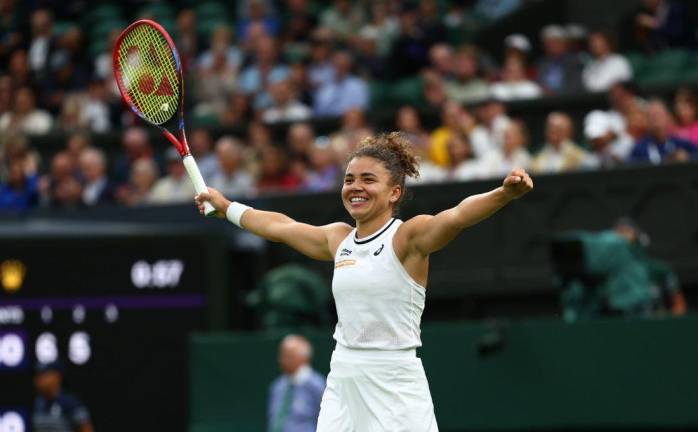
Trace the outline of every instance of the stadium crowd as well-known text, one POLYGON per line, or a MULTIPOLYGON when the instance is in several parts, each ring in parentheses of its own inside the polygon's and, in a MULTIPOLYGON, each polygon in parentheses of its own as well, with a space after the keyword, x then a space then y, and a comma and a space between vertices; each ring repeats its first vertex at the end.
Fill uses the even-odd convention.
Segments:
MULTIPOLYGON (((698 96, 687 88, 678 89, 670 106, 662 98, 642 97, 633 81, 635 71, 624 52, 660 53, 668 49, 694 49, 693 24, 682 3, 670 0, 639 0, 631 19, 631 36, 618 51, 614 36, 604 29, 590 31, 579 25, 548 25, 540 29, 539 41, 515 33, 503 39, 504 55, 496 59, 468 39, 477 29, 528 6, 525 0, 407 1, 391 0, 377 1, 245 0, 229 6, 209 0, 207 4, 236 18, 214 20, 214 26, 202 24, 203 7, 131 1, 119 2, 123 18, 159 17, 152 4, 173 10, 171 30, 186 69, 188 118, 203 119, 223 130, 246 130, 245 136, 213 136, 205 126, 188 130, 189 143, 208 184, 235 198, 273 192, 334 190, 342 183, 342 164, 363 138, 377 132, 369 118, 370 110, 380 104, 374 84, 414 80, 421 105, 405 104, 395 113, 395 126, 408 137, 421 161, 419 182, 463 181, 499 177, 516 165, 540 173, 609 168, 623 164, 683 161, 698 157, 698 96), (507 114, 507 101, 586 93, 607 93, 611 109, 590 111, 583 121, 583 142, 575 142, 573 119, 559 110, 547 115, 544 143, 531 143, 526 123, 507 114), (316 134, 312 121, 327 117, 340 118, 341 128, 327 135, 316 134), (426 109, 440 111, 441 125, 427 130, 420 115, 426 109), (270 127, 277 123, 291 124, 283 142, 274 139, 270 127)), ((81 14, 88 14, 87 2, 78 0, 59 2, 0 0, 0 210, 25 210, 36 206, 81 207, 113 202, 131 206, 192 201, 194 192, 175 149, 156 153, 144 126, 121 102, 112 74, 111 47, 122 28, 110 28, 102 50, 91 49, 90 30, 79 24, 81 14), (65 140, 64 149, 47 159, 42 149, 31 145, 33 136, 50 134, 65 140), (121 133, 122 151, 116 158, 107 158, 95 138, 105 133, 121 133)))

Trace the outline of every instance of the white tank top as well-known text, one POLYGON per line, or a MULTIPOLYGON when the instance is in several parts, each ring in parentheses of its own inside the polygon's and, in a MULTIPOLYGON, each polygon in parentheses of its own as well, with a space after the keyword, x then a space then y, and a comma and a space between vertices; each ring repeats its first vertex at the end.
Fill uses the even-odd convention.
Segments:
POLYGON ((338 321, 333 337, 340 344, 349 348, 397 350, 415 348, 421 346, 420 331, 420 323, 425 301, 425 288, 411 278, 395 254, 393 247, 393 236, 403 221, 393 218, 376 233, 364 239, 356 239, 356 228, 340 243, 335 256, 335 268, 332 283, 332 289, 338 316, 338 321))

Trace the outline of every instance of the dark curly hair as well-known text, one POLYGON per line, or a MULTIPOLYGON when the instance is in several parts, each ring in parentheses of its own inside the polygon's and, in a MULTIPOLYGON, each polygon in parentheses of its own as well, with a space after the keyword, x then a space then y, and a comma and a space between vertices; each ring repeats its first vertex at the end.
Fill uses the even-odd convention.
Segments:
POLYGON ((359 148, 349 155, 347 163, 358 157, 370 157, 381 162, 390 173, 392 185, 399 185, 401 189, 400 197, 394 206, 394 213, 398 211, 399 206, 406 194, 405 179, 408 177, 419 178, 419 163, 416 157, 412 153, 410 147, 410 141, 400 132, 390 132, 364 138, 361 142, 359 148))

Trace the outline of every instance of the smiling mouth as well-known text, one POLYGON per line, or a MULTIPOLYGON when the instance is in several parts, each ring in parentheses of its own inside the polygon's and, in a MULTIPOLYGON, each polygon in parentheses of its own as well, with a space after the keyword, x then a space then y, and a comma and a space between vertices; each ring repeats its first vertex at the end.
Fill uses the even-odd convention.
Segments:
POLYGON ((354 207, 359 206, 367 202, 368 200, 368 198, 362 197, 351 197, 349 200, 351 206, 354 207))

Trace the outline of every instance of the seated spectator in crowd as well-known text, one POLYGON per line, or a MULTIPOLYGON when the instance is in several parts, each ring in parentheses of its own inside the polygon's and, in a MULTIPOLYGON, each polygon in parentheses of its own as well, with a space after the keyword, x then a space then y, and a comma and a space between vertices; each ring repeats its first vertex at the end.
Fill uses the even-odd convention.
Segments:
POLYGON ((646 107, 646 101, 639 97, 639 91, 636 85, 630 81, 614 83, 609 90, 608 96, 611 109, 608 113, 616 127, 623 129, 627 129, 626 124, 628 119, 632 113, 636 113, 640 111, 644 111, 646 107))
POLYGON ((490 92, 493 98, 503 101, 507 101, 536 98, 542 96, 542 91, 539 85, 527 78, 525 65, 519 56, 511 56, 506 59, 502 72, 502 80, 492 85, 490 92))
POLYGON ((285 3, 286 8, 282 11, 282 33, 281 35, 282 45, 286 47, 286 52, 290 51, 301 53, 307 53, 309 49, 309 42, 312 36, 312 31, 317 25, 317 20, 315 11, 311 10, 311 6, 309 0, 290 0, 285 3))
POLYGON ((264 0, 249 0, 247 3, 247 11, 246 16, 239 20, 236 26, 238 32, 238 36, 240 40, 244 41, 248 39, 250 35, 250 28, 256 25, 262 27, 266 34, 274 37, 278 35, 280 31, 280 23, 277 17, 272 14, 267 4, 264 0))
POLYGON ((187 174, 180 155, 174 147, 169 147, 165 152, 167 168, 167 174, 156 181, 146 201, 151 204, 168 204, 189 202, 196 193, 192 182, 187 174))
POLYGON ((439 43, 432 46, 429 51, 429 57, 431 69, 445 79, 449 79, 453 77, 454 57, 453 49, 449 44, 443 43, 439 43))
POLYGON ((538 62, 538 81, 546 93, 553 94, 576 93, 582 89, 581 80, 582 65, 579 63, 578 58, 568 52, 568 37, 563 27, 556 25, 550 25, 543 28, 541 32, 541 37, 544 49, 544 57, 538 62))
POLYGON ((10 112, 12 107, 12 92, 13 88, 12 79, 9 75, 0 74, 0 119, 5 114, 10 112))
POLYGON ((222 114, 219 115, 218 119, 221 126, 230 128, 235 127, 241 127, 248 124, 252 118, 253 115, 250 101, 245 94, 239 91, 235 91, 229 95, 226 105, 222 114))
POLYGON ((689 141, 682 139, 672 134, 674 127, 673 119, 665 104, 661 100, 655 99, 649 102, 647 115, 648 123, 648 133, 636 143, 629 157, 629 162, 640 163, 649 163, 655 165, 665 162, 683 162, 696 157, 698 149, 689 141))
MULTIPOLYGON (((149 142, 148 134, 146 130, 140 127, 131 127, 125 131, 122 137, 122 143, 123 153, 116 160, 114 168, 114 177, 117 185, 126 183, 132 175, 132 165, 138 160, 143 159, 156 160, 153 150, 149 142)), ((158 173, 155 174, 157 179, 158 173)))
POLYGON ((189 72, 191 68, 195 66, 197 52, 198 52, 201 45, 200 37, 197 31, 196 13, 193 9, 185 8, 178 12, 176 20, 175 44, 177 47, 185 74, 189 72))
POLYGON ((677 125, 672 133, 678 137, 687 140, 691 142, 698 147, 698 98, 695 93, 685 88, 678 90, 674 100, 674 110, 677 121, 677 125))
POLYGON ((48 75, 39 83, 42 97, 42 103, 50 112, 58 112, 66 96, 72 93, 84 91, 89 81, 89 66, 86 60, 84 37, 80 29, 75 26, 67 30, 57 39, 55 51, 51 54, 48 75))
POLYGON ((302 121, 309 119, 312 115, 312 110, 308 107, 300 102, 294 95, 294 91, 289 80, 282 80, 277 82, 271 83, 269 87, 272 100, 272 105, 265 110, 262 115, 263 121, 267 123, 289 122, 302 121))
POLYGON ((87 207, 110 203, 114 200, 114 189, 107 176, 106 171, 107 166, 104 153, 99 149, 89 148, 80 153, 79 162, 80 176, 83 182, 82 189, 82 201, 87 207))
POLYGON ((389 55, 392 44, 399 32, 399 26, 397 18, 390 14, 389 6, 387 2, 380 1, 376 2, 372 2, 370 8, 370 21, 361 27, 359 31, 359 35, 375 40, 376 45, 376 53, 379 57, 384 58, 389 55))
POLYGON ((52 126, 53 121, 49 113, 43 110, 36 108, 36 104, 34 92, 28 87, 20 87, 15 92, 13 106, 11 111, 7 112, 0 117, 0 133, 7 134, 14 132, 25 133, 31 135, 43 135, 49 132, 52 126))
POLYGON ((534 158, 531 164, 531 171, 537 173, 556 173, 581 169, 590 165, 590 155, 584 150, 572 141, 573 133, 573 126, 572 121, 567 114, 559 112, 552 112, 547 116, 546 135, 546 142, 543 147, 534 158))
POLYGON ((331 84, 334 80, 335 76, 335 70, 331 59, 333 42, 331 32, 329 29, 321 27, 314 31, 310 44, 310 62, 308 66, 308 78, 311 89, 316 90, 323 86, 331 84))
POLYGON ((204 128, 197 128, 193 130, 188 139, 191 152, 195 159, 204 180, 207 181, 211 179, 218 169, 218 161, 216 156, 212 150, 212 138, 208 130, 204 128))
POLYGON ((101 81, 92 81, 88 87, 88 92, 75 92, 66 95, 63 99, 59 121, 62 129, 67 131, 85 129, 99 133, 105 133, 109 131, 110 127, 110 114, 107 99, 107 91, 104 85, 101 81))
POLYGON ((413 153, 419 162, 419 177, 406 179, 409 184, 421 184, 434 183, 444 181, 447 177, 448 173, 446 169, 437 165, 431 161, 429 156, 430 144, 430 139, 429 135, 422 126, 418 112, 414 107, 407 105, 400 108, 397 114, 396 128, 408 139, 412 146, 411 148, 413 153))
POLYGON ((48 74, 49 64, 49 60, 52 53, 56 48, 56 39, 54 35, 53 24, 53 15, 49 9, 37 9, 31 15, 30 25, 31 27, 31 36, 28 49, 28 63, 34 75, 42 82, 48 74))
POLYGON ((82 186, 80 180, 77 175, 77 168, 70 156, 64 151, 58 153, 53 157, 49 174, 42 178, 39 185, 42 201, 46 205, 56 208, 75 208, 82 207, 82 186))
POLYGON ((623 129, 619 130, 608 113, 600 110, 595 110, 587 114, 584 123, 584 133, 591 146, 593 165, 605 168, 610 168, 623 164, 634 146, 634 141, 623 129))
POLYGON ((40 164, 41 158, 38 152, 29 146, 28 138, 24 135, 18 134, 13 134, 9 135, 0 135, 0 179, 8 177, 7 169, 15 160, 19 160, 24 167, 25 174, 30 177, 38 173, 40 164), (4 144, 4 150, 2 147, 4 144))
MULTIPOLYGON (((13 88, 24 87, 36 88, 35 74, 30 68, 27 51, 20 49, 11 54, 9 64, 7 70, 11 78, 13 88)), ((110 67, 110 71, 112 71, 111 66, 110 67)))
POLYGON ((401 6, 399 17, 399 32, 391 48, 388 58, 388 63, 391 69, 391 78, 398 79, 416 75, 420 70, 428 65, 428 55, 429 49, 433 42, 423 29, 418 9, 415 5, 409 2, 404 2, 401 6))
POLYGON ((502 149, 489 152, 483 157, 480 163, 480 176, 483 178, 500 178, 516 168, 528 169, 531 162, 531 156, 527 149, 529 143, 528 132, 524 122, 520 120, 512 120, 507 126, 504 132, 504 139, 502 149))
POLYGON ((22 29, 24 23, 22 23, 22 16, 18 1, 5 1, 0 9, 0 64, 7 64, 10 53, 19 48, 22 44, 26 42, 22 29))
POLYGON ((439 73, 432 69, 426 69, 421 73, 422 81, 422 95, 428 107, 435 110, 440 109, 448 99, 445 90, 445 81, 439 73))
POLYGON ((340 167, 337 161, 335 154, 328 137, 322 136, 316 139, 311 149, 310 156, 310 171, 304 181, 302 187, 303 189, 317 192, 334 190, 338 188, 340 176, 340 167))
POLYGON ((257 185, 259 192, 263 193, 280 192, 291 192, 297 190, 301 185, 301 179, 292 173, 289 168, 285 152, 280 148, 272 145, 264 148, 260 153, 261 159, 261 175, 258 180, 257 185))
POLYGON ((268 91, 267 83, 280 81, 288 78, 290 73, 290 69, 278 60, 278 50, 274 39, 266 35, 259 38, 254 49, 254 61, 242 71, 239 84, 241 90, 247 95, 253 98, 253 107, 257 110, 262 110, 271 105, 271 97, 268 91))
POLYGON ((504 49, 505 47, 504 58, 507 59, 514 57, 519 58, 522 64, 528 66, 525 72, 527 78, 535 78, 535 69, 529 65, 529 57, 532 49, 530 41, 526 36, 520 33, 515 33, 508 36, 504 39, 504 49))
POLYGON ((458 50, 453 57, 453 78, 446 80, 445 91, 448 98, 459 103, 468 103, 477 102, 486 99, 489 95, 489 90, 488 85, 478 74, 478 53, 476 47, 466 47, 458 50))
POLYGON ((213 176, 210 182, 210 186, 217 189, 227 197, 245 197, 254 194, 254 178, 247 172, 242 163, 242 157, 243 147, 240 141, 230 136, 222 136, 216 143, 215 151, 218 161, 218 170, 213 176))
POLYGON ((66 151, 75 166, 78 166, 81 154, 86 150, 91 147, 91 140, 89 135, 84 132, 79 131, 73 133, 69 135, 66 144, 66 151))
POLYGON ((331 144, 337 156, 337 160, 344 163, 349 154, 356 150, 363 139, 373 133, 372 129, 367 123, 364 112, 358 109, 350 109, 342 116, 341 127, 338 131, 330 135, 331 144))
POLYGON ((449 101, 443 105, 441 112, 441 125, 432 131, 430 138, 430 148, 429 153, 431 161, 437 165, 445 168, 451 166, 448 143, 452 135, 463 132, 468 127, 468 123, 474 123, 473 119, 464 109, 461 105, 453 101, 449 101))
POLYGON ((449 177, 454 180, 461 181, 467 181, 476 179, 481 176, 481 167, 480 162, 476 157, 472 149, 468 135, 462 131, 451 135, 448 141, 449 158, 451 164, 449 177))
POLYGON ((641 5, 629 18, 622 32, 628 37, 625 45, 634 50, 639 50, 649 53, 656 52, 669 47, 695 47, 696 37, 694 30, 695 24, 691 22, 690 15, 683 2, 671 0, 643 0, 641 5))
POLYGON ((339 51, 333 55, 333 63, 335 74, 333 81, 320 87, 315 94, 314 108, 315 114, 322 117, 333 116, 340 116, 352 109, 364 110, 368 108, 369 100, 369 95, 368 86, 364 80, 352 74, 353 60, 351 54, 345 51, 339 51))
POLYGON ((38 189, 38 184, 39 178, 37 174, 28 175, 25 171, 24 161, 20 159, 15 159, 10 162, 8 170, 7 181, 4 183, 0 183, 0 211, 24 211, 36 206, 39 198, 38 189))
POLYGON ((289 156, 291 160, 302 160, 305 164, 310 164, 310 154, 316 139, 313 127, 308 123, 294 123, 289 129, 287 135, 287 139, 289 156))
POLYGON ((614 53, 615 46, 609 33, 601 31, 592 32, 589 38, 589 48, 594 59, 584 67, 582 76, 584 85, 587 90, 593 92, 600 92, 609 90, 615 83, 632 80, 633 72, 629 62, 624 56, 614 53))
POLYGON ((127 206, 131 207, 144 205, 148 202, 150 193, 159 176, 159 168, 153 159, 146 158, 142 158, 134 161, 131 167, 128 183, 122 186, 117 189, 117 197, 118 201, 127 206))
POLYGON ((195 86, 195 99, 197 103, 195 111, 198 115, 220 114, 224 111, 229 96, 236 88, 238 84, 238 74, 242 59, 241 53, 232 43, 232 33, 228 27, 222 26, 215 29, 211 37, 211 46, 209 50, 202 54, 199 61, 195 86))
POLYGON ((508 126, 511 121, 506 112, 506 107, 501 101, 494 98, 490 98, 476 107, 476 114, 478 123, 471 131, 471 142, 475 153, 477 157, 481 158, 491 151, 495 150, 502 149, 504 141, 504 135, 508 126))
POLYGON ((431 46, 437 43, 445 41, 447 36, 446 32, 446 28, 443 22, 442 16, 439 9, 442 2, 435 0, 422 0, 418 2, 418 10, 421 29, 428 38, 428 45, 431 46))
MULTIPOLYGON (((633 145, 647 134, 648 128, 648 120, 647 107, 643 105, 644 106, 637 106, 629 111, 623 119, 623 131, 629 135, 633 142, 633 145)), ((614 124, 614 129, 616 126, 616 119, 611 118, 614 124)))
POLYGON ((327 7, 320 15, 320 24, 324 27, 331 30, 334 38, 338 40, 345 40, 357 32, 361 28, 365 21, 364 9, 361 4, 355 4, 350 0, 334 0, 331 6, 327 7))

